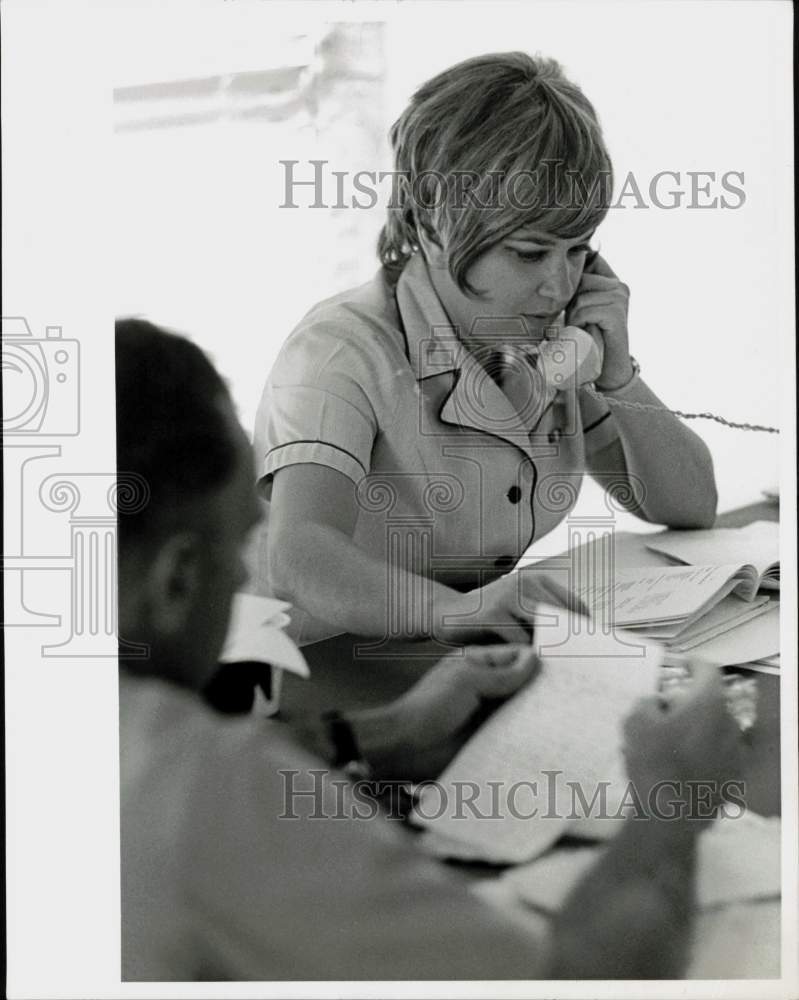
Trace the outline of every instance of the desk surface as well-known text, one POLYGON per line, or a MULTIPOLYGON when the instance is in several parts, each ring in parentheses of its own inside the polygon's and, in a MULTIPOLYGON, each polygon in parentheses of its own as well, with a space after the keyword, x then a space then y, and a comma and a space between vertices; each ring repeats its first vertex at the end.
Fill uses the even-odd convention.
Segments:
MULTIPOLYGON (((409 687, 440 658, 441 651, 431 643, 384 646, 368 652, 357 647, 367 645, 351 636, 344 635, 303 648, 312 671, 312 682, 285 675, 281 714, 296 718, 316 714, 325 709, 374 705, 390 700, 409 687)), ((759 903, 734 905, 699 914, 696 922, 694 956, 685 978, 760 978, 778 976, 780 961, 780 900, 766 900, 759 903)), ((747 736, 744 751, 747 806, 755 812, 768 816, 780 814, 780 759, 779 676, 758 675, 758 720, 747 736)), ((499 886, 497 867, 470 864, 451 868, 477 893, 489 900, 499 886)), ((779 520, 779 507, 770 503, 759 503, 725 513, 717 519, 717 527, 740 527, 757 520, 779 520)), ((546 938, 548 922, 542 914, 500 897, 493 904, 512 908, 516 918, 524 922, 532 936, 546 938)))
MULTIPOLYGON (((304 647, 303 652, 311 669, 311 680, 304 680, 289 674, 284 675, 281 696, 281 716, 293 721, 316 717, 325 710, 370 707, 390 701, 406 690, 437 662, 447 650, 435 642, 410 643, 404 642, 379 643, 345 634, 304 647)), ((745 748, 747 803, 751 809, 763 815, 777 815, 780 811, 779 676, 758 675, 758 722, 748 734, 745 748)), ((757 520, 779 520, 779 506, 769 502, 754 504, 720 515, 716 523, 718 527, 740 527, 757 520)))

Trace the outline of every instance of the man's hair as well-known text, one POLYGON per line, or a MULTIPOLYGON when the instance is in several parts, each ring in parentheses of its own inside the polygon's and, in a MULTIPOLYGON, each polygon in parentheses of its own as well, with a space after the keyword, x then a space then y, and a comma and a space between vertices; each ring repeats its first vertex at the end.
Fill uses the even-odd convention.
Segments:
POLYGON ((229 420, 220 404, 230 396, 224 382, 201 349, 184 338, 140 319, 121 319, 115 324, 116 384, 117 494, 119 547, 122 551, 130 542, 154 541, 185 512, 187 505, 227 484, 235 469, 236 453, 229 420))
POLYGON ((593 106, 576 85, 567 80, 556 61, 514 52, 476 57, 457 64, 426 82, 413 96, 410 103, 390 131, 397 175, 395 189, 378 245, 380 259, 393 281, 419 246, 419 230, 449 251, 449 271, 461 290, 479 294, 466 280, 466 273, 477 257, 524 224, 561 238, 575 238, 594 229, 605 218, 612 194, 612 166, 593 106))

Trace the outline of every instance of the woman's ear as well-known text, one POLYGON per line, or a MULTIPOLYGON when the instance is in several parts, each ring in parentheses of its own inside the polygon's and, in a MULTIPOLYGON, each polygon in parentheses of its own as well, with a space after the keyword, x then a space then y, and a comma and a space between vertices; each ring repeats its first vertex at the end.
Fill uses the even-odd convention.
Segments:
POLYGON ((193 532, 182 532, 168 537, 159 548, 150 564, 146 586, 150 620, 158 635, 164 638, 179 635, 187 628, 202 592, 203 557, 200 536, 193 532))

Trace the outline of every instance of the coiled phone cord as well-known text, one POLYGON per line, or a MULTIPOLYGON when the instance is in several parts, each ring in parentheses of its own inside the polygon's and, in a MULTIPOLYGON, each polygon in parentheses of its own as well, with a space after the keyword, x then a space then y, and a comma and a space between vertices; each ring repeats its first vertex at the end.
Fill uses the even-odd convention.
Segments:
POLYGON ((765 433, 780 434, 779 429, 774 427, 754 424, 733 422, 710 412, 698 413, 688 413, 651 404, 615 399, 604 395, 591 384, 587 384, 582 387, 593 397, 603 401, 611 407, 619 407, 627 409, 643 411, 666 412, 685 419, 705 419, 712 420, 724 426, 735 429, 765 433))

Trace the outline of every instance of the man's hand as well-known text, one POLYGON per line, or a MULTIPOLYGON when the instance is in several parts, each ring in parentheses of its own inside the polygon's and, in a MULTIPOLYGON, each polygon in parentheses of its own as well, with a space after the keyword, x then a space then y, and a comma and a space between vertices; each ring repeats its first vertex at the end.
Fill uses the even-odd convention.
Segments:
POLYGON ((667 792, 671 800, 679 799, 687 805, 694 819, 709 819, 723 798, 725 783, 741 779, 741 734, 726 705, 721 674, 715 665, 695 663, 691 665, 692 680, 665 699, 650 698, 641 702, 624 722, 625 756, 629 776, 643 801, 654 786, 661 782, 675 783, 667 792), (695 815, 697 783, 707 789, 701 815, 695 815))
POLYGON ((607 263, 600 255, 596 254, 592 262, 585 267, 575 298, 565 317, 566 325, 580 327, 595 335, 599 333, 604 344, 604 353, 602 370, 597 381, 597 387, 611 390, 621 387, 632 378, 633 372, 629 354, 628 325, 629 288, 621 282, 607 263))
POLYGON ((374 769, 376 776, 384 779, 416 781, 434 778, 442 771, 470 736, 497 706, 527 683, 537 672, 538 662, 530 646, 505 645, 468 647, 443 659, 406 693, 385 707, 348 714, 362 756, 374 769))
POLYGON ((548 574, 529 567, 504 576, 481 588, 462 594, 457 594, 445 605, 435 607, 435 637, 443 641, 460 644, 487 642, 503 642, 529 644, 533 634, 533 617, 538 603, 566 609, 571 613, 587 615, 589 610, 578 597, 548 574))

